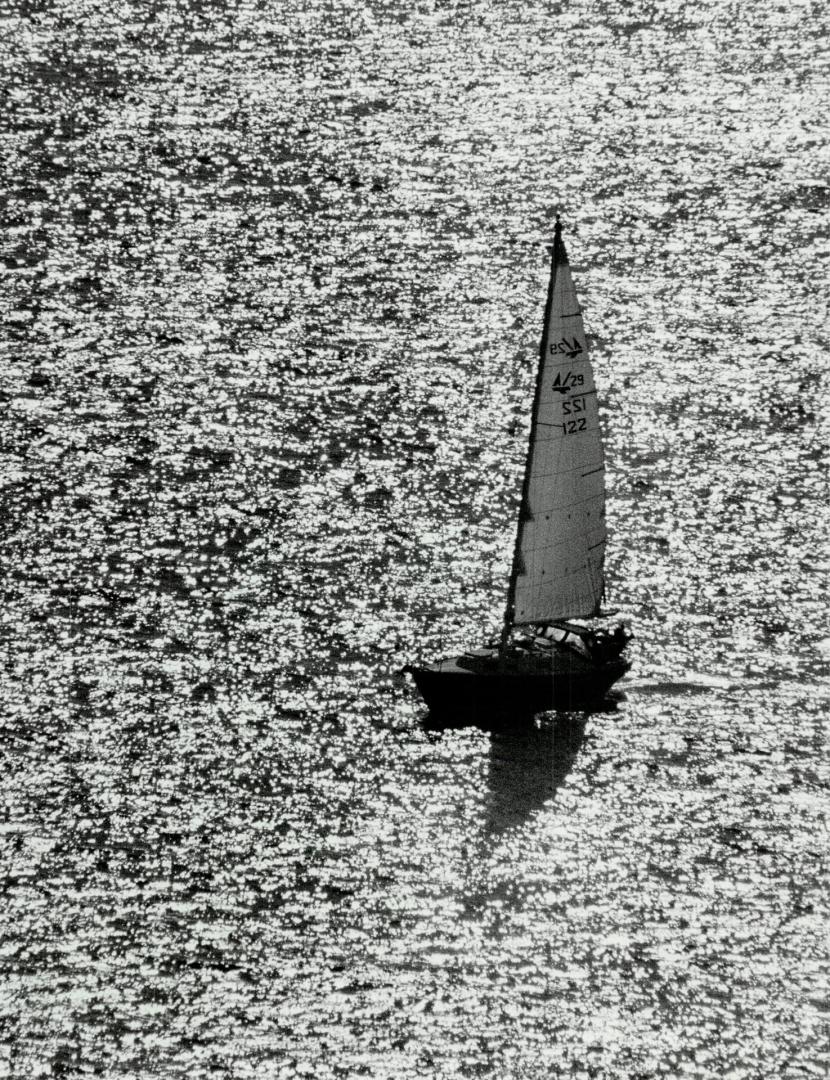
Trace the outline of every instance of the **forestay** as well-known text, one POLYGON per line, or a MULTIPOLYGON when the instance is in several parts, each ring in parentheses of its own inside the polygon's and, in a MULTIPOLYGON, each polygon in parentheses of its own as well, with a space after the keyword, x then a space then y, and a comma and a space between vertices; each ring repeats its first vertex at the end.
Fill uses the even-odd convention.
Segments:
POLYGON ((603 569, 606 533, 604 467, 596 394, 583 323, 557 219, 539 369, 517 541, 513 588, 513 624, 542 623, 569 617, 587 617, 598 613, 603 594, 603 569))

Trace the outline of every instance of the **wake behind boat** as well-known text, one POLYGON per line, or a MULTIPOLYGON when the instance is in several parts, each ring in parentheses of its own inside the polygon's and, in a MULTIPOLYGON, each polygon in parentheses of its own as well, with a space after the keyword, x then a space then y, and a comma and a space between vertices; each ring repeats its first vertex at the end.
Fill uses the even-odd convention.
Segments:
POLYGON ((606 540, 604 460, 596 393, 583 322, 557 217, 524 480, 503 631, 499 643, 429 664, 407 667, 428 707, 434 714, 523 715, 549 709, 569 709, 600 700, 631 665, 621 656, 630 635, 620 626, 609 629, 597 624, 605 589, 603 571, 606 540))

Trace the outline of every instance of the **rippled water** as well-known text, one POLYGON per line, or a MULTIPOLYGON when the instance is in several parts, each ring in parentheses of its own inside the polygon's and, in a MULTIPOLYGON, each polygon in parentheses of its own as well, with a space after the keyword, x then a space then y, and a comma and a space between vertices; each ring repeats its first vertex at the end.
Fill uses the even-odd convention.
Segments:
POLYGON ((5 1076, 253 1077, 765 1078, 822 1076, 828 1068, 826 722, 830 665, 826 355, 828 14, 818 2, 514 2, 49 3, 20 2, 4 9, 5 110, 3 422, 4 927, 0 949, 5 1076), (504 601, 554 211, 560 210, 592 340, 609 457, 610 599, 633 624, 633 668, 614 707, 516 733, 429 729, 402 665, 479 642, 498 626, 504 601))

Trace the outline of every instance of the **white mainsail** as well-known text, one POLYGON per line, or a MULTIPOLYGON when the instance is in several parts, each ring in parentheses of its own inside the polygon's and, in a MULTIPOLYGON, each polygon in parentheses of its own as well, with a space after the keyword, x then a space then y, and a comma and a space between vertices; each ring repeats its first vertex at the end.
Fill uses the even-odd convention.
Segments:
POLYGON ((515 625, 550 622, 555 620, 597 615, 604 592, 603 569, 606 536, 604 462, 595 386, 582 319, 557 218, 539 370, 513 572, 512 613, 508 610, 508 621, 515 625))

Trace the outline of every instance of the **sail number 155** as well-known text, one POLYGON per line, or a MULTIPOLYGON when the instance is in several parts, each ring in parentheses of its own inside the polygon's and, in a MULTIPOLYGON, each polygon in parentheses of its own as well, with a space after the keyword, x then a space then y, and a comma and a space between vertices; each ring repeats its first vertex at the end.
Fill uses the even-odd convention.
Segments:
POLYGON ((562 411, 563 415, 567 416, 580 414, 586 411, 585 407, 586 399, 586 395, 579 395, 562 401, 562 411))

